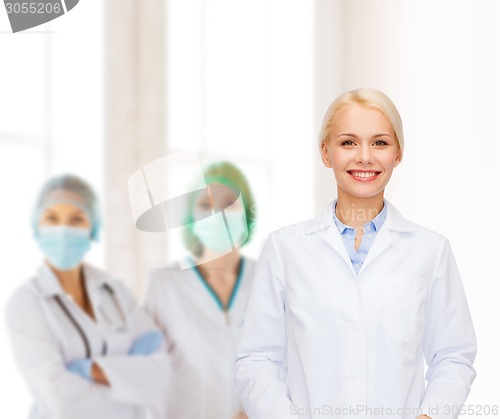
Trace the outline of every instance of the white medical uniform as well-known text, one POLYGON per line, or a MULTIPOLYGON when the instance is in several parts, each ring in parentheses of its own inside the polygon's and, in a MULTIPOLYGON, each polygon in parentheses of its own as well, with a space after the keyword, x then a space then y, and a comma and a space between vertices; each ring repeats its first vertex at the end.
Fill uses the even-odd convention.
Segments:
POLYGON ((168 344, 168 349, 172 364, 172 371, 169 377, 169 391, 164 396, 164 403, 158 407, 153 419, 231 419, 243 409, 236 394, 234 386, 234 365, 236 350, 236 341, 242 325, 252 281, 255 264, 253 260, 243 257, 239 278, 233 291, 232 301, 228 310, 224 311, 209 287, 193 267, 182 271, 177 265, 151 272, 145 302, 145 307, 165 334, 168 344))
POLYGON ((146 417, 146 405, 164 395, 166 388, 166 377, 168 373, 168 359, 163 350, 149 356, 127 356, 128 351, 134 340, 144 333, 158 330, 151 318, 135 303, 132 296, 119 281, 111 279, 106 273, 86 264, 83 266, 86 289, 97 321, 92 320, 63 290, 58 280, 49 267, 44 263, 38 270, 36 276, 20 287, 9 300, 6 311, 7 324, 16 361, 32 393, 35 403, 30 415, 30 419, 141 419, 146 417), (73 361, 86 358, 87 353, 102 369, 110 383, 110 387, 89 381, 67 370, 66 365, 73 361))
POLYGON ((387 218, 378 233, 357 276, 333 218, 334 200, 317 218, 276 231, 268 237, 256 270, 254 284, 238 348, 235 375, 238 393, 250 419, 357 418, 414 418, 423 412, 434 419, 455 418, 467 396, 476 374, 473 365, 476 353, 476 337, 459 273, 449 242, 444 236, 408 221, 388 202, 387 218), (424 356, 428 366, 426 388, 424 378, 424 356))

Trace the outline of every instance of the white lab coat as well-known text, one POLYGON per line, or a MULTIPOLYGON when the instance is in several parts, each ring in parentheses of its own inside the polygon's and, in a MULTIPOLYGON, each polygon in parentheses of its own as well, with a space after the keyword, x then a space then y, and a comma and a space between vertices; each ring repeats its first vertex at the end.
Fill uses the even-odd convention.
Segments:
POLYGON ((145 307, 165 334, 172 363, 172 371, 169 377, 169 391, 164 394, 163 403, 157 405, 153 419, 233 419, 236 414, 243 410, 235 391, 233 378, 236 349, 236 340, 241 328, 251 287, 255 264, 253 260, 244 257, 243 271, 231 306, 227 313, 223 311, 203 281, 193 268, 182 270, 176 265, 161 269, 151 271, 145 301, 145 307))
POLYGON ((35 405, 30 414, 30 419, 141 419, 146 417, 146 405, 165 393, 168 370, 168 360, 163 350, 149 356, 127 356, 128 351, 134 339, 146 332, 158 330, 151 318, 135 303, 133 297, 119 281, 111 279, 106 273, 86 264, 83 268, 86 286, 96 318, 96 323, 65 294, 59 281, 47 265, 42 264, 33 278, 21 286, 9 300, 6 310, 7 325, 16 362, 32 393, 35 405), (92 359, 102 368, 111 385, 107 386, 88 381, 66 370, 66 364, 86 357, 85 341, 75 325, 57 301, 57 296, 80 327, 87 340, 92 359))
POLYGON ((247 313, 238 348, 235 376, 238 393, 250 419, 356 418, 414 418, 422 412, 436 419, 456 418, 456 409, 465 401, 476 373, 473 367, 476 351, 476 338, 458 269, 448 240, 443 236, 404 219, 394 206, 388 203, 387 216, 370 249, 357 277, 339 232, 332 218, 336 199, 313 220, 286 227, 273 233, 267 238, 257 268, 247 313), (426 388, 424 380, 424 356, 428 366, 426 388))

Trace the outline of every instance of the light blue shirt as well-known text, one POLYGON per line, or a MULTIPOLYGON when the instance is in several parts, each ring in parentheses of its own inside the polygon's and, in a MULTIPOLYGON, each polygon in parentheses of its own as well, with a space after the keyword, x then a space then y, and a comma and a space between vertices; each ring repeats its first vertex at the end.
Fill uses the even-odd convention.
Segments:
POLYGON ((333 213, 334 221, 337 226, 347 250, 354 269, 357 275, 361 267, 370 248, 372 243, 386 218, 387 206, 384 198, 384 205, 381 211, 377 216, 363 226, 364 234, 358 251, 355 250, 355 232, 354 228, 346 225, 340 221, 336 215, 335 206, 333 213))

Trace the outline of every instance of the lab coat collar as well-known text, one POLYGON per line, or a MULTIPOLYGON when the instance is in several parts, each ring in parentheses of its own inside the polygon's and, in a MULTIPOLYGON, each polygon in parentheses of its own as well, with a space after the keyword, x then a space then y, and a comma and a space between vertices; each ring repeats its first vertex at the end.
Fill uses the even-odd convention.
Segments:
MULTIPOLYGON (((364 225, 373 225, 374 231, 378 232, 386 217, 387 211, 387 204, 385 198, 383 207, 381 211, 378 215, 364 225)), ((333 204, 332 209, 332 214, 334 218, 334 221, 338 228, 340 233, 343 234, 347 229, 351 229, 353 228, 343 223, 336 215, 334 210, 335 206, 333 204)))
MULTIPOLYGON (((390 230, 404 232, 412 232, 414 229, 411 222, 405 219, 400 213, 385 197, 384 200, 387 206, 387 214, 383 226, 390 230)), ((317 217, 313 219, 306 233, 309 234, 331 227, 331 226, 336 227, 333 217, 333 211, 337 202, 338 198, 335 198, 328 206, 318 212, 317 217)))
POLYGON ((393 244, 396 238, 393 232, 400 233, 410 233, 414 231, 412 223, 405 219, 393 205, 388 200, 384 200, 387 205, 387 214, 385 220, 373 242, 362 266, 357 275, 353 267, 348 253, 339 231, 333 219, 333 211, 337 202, 336 197, 324 210, 320 211, 318 215, 312 222, 307 230, 307 234, 319 233, 325 241, 337 251, 344 260, 355 277, 359 277, 369 264, 386 249, 393 244))
MULTIPOLYGON (((38 269, 36 280, 37 286, 44 297, 52 297, 56 295, 63 295, 65 293, 59 281, 54 273, 47 264, 46 262, 43 262, 38 269)), ((111 286, 108 282, 108 277, 106 273, 85 263, 83 264, 84 276, 88 293, 91 294, 97 289, 107 284, 111 286)))

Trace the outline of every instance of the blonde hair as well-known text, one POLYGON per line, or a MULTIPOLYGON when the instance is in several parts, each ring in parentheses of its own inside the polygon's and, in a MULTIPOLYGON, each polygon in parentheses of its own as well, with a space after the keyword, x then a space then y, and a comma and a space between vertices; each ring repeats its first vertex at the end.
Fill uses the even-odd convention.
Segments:
POLYGON ((330 136, 331 130, 334 124, 334 117, 337 111, 347 105, 354 104, 358 104, 365 107, 379 110, 387 119, 391 125, 395 133, 401 152, 402 159, 404 148, 404 141, 402 121, 399 113, 394 104, 388 96, 378 90, 367 88, 358 88, 344 93, 335 99, 329 107, 324 117, 321 128, 319 138, 319 148, 321 154, 322 145, 327 142, 330 136))

